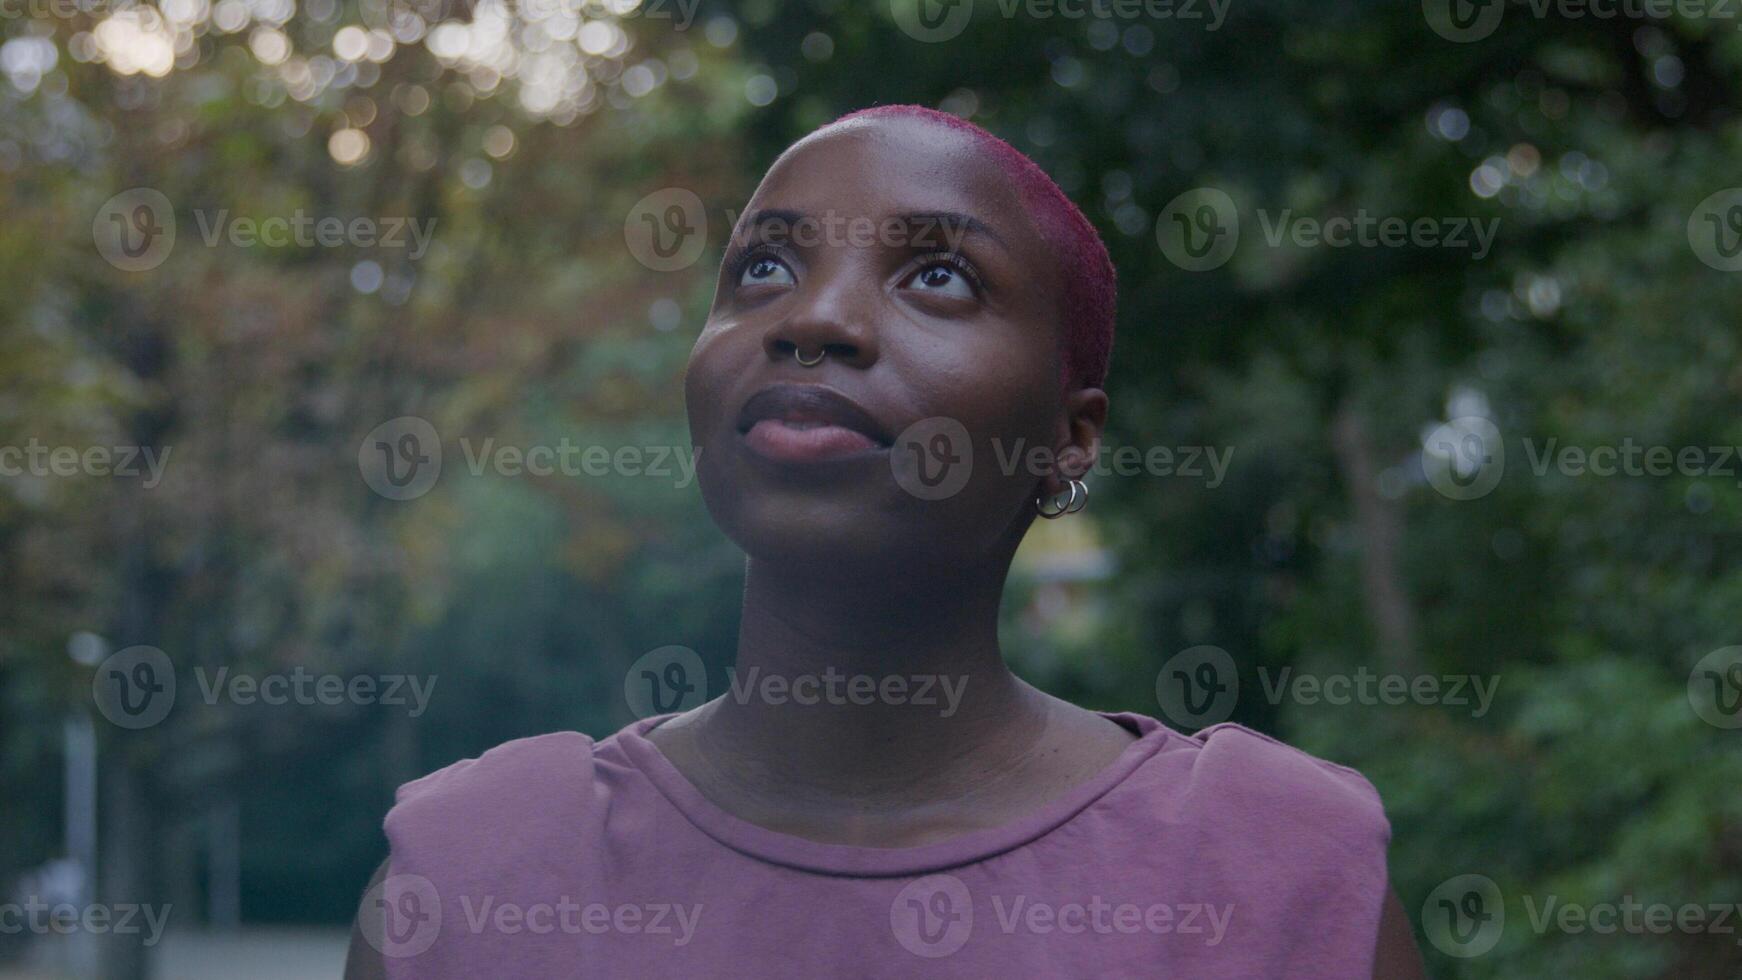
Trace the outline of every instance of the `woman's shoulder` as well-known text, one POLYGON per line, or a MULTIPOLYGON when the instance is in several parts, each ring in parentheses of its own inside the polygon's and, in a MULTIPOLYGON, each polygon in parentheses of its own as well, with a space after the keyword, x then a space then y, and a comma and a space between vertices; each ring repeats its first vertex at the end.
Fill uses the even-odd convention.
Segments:
POLYGON ((1370 781, 1355 769, 1314 756, 1270 736, 1233 722, 1210 726, 1189 736, 1170 731, 1166 745, 1152 758, 1152 778, 1144 782, 1149 791, 1163 796, 1162 809, 1175 818, 1242 833, 1250 840, 1274 839, 1280 846, 1296 846, 1304 837, 1358 851, 1383 850, 1390 841, 1390 828, 1381 797, 1370 781))
POLYGON ((571 769, 584 770, 591 762, 594 744, 590 736, 576 731, 561 731, 506 741, 476 756, 459 760, 400 786, 395 796, 399 805, 423 801, 434 804, 472 796, 494 797, 550 783, 552 775, 571 769))
POLYGON ((473 845, 481 829, 515 828, 515 837, 534 837, 542 823, 554 830, 563 819, 571 819, 591 806, 597 766, 595 741, 588 735, 573 731, 562 731, 503 742, 475 757, 462 759, 400 786, 384 824, 390 841, 396 849, 419 840, 433 847, 473 845))
POLYGON ((1381 797, 1368 779, 1356 769, 1314 756, 1273 737, 1235 723, 1223 723, 1200 730, 1191 739, 1201 745, 1199 766, 1212 776, 1224 780, 1232 790, 1255 802, 1285 801, 1295 806, 1303 805, 1382 812, 1381 797))

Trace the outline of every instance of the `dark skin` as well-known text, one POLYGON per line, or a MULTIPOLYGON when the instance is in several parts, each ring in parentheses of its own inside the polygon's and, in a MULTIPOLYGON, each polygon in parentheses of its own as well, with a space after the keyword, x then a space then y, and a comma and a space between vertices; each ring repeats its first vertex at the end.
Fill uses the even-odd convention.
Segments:
MULTIPOLYGON (((1101 389, 1061 383, 1060 266, 1000 166, 967 136, 924 120, 856 120, 811 135, 784 154, 756 189, 722 269, 709 319, 693 350, 686 379, 686 401, 704 498, 714 520, 749 556, 737 658, 739 676, 821 674, 940 675, 965 684, 959 710, 947 717, 935 703, 808 704, 722 697, 666 721, 647 736, 711 802, 744 820, 775 831, 824 842, 883 848, 910 847, 1010 823, 1111 765, 1136 736, 1115 722, 1034 689, 1008 670, 996 637, 997 614, 1011 560, 1034 515, 1035 497, 1059 493, 1096 458, 1109 401, 1101 389), (886 442, 863 453, 820 460, 772 460, 747 444, 740 413, 751 396, 778 383, 825 386, 860 406, 886 442), (941 500, 920 500, 892 479, 887 441, 915 422, 939 415, 960 421, 973 441, 973 472, 960 492, 941 500), (1051 447, 1056 465, 1042 474, 994 465, 993 444, 1051 447), (831 219, 890 229, 871 240, 828 230, 831 219), (815 368, 797 364, 795 353, 828 355, 815 368), (813 220, 807 241, 791 223, 813 220)), ((1374 977, 1403 980, 1424 975, 1407 917, 1392 894, 1382 917, 1374 977)), ((354 936, 348 977, 380 976, 380 956, 354 936)))

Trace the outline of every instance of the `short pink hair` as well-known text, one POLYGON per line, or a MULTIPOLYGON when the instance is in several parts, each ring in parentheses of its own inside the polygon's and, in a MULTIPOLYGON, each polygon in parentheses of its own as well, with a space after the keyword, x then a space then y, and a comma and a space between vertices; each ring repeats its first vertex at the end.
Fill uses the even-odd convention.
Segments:
POLYGON ((909 118, 938 124, 967 135, 990 153, 1015 183, 1044 240, 1064 264, 1060 315, 1064 324, 1062 335, 1062 370, 1065 387, 1101 387, 1109 366, 1114 328, 1116 296, 1116 272, 1101 236, 1083 213, 1033 160, 982 127, 953 115, 923 106, 898 104, 872 107, 845 114, 829 125, 857 119, 909 118))

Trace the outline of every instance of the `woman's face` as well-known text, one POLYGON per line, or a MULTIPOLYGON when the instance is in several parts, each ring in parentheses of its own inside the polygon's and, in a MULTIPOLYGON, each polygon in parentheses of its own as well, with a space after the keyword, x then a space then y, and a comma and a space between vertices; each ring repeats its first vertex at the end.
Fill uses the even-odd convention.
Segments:
POLYGON ((1033 497, 1060 485, 1048 475, 1060 450, 1078 470, 1104 419, 1105 398, 1092 389, 1067 395, 1060 387, 1059 262, 1042 240, 1000 165, 967 135, 920 119, 856 120, 818 133, 791 148, 765 176, 741 218, 725 258, 708 322, 693 349, 686 377, 687 410, 704 498, 717 524, 754 558, 833 565, 956 565, 1009 553, 1031 518, 1033 497))

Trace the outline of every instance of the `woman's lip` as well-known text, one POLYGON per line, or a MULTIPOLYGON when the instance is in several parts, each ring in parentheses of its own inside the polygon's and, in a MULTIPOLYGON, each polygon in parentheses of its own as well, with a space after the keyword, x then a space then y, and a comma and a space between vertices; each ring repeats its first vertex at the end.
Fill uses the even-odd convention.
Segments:
POLYGON ((753 424, 743 436, 746 445, 757 454, 773 460, 785 462, 806 462, 839 459, 878 451, 884 448, 864 433, 835 424, 793 423, 777 419, 762 419, 753 424))
POLYGON ((738 432, 747 435, 753 426, 765 420, 787 423, 792 427, 823 426, 839 427, 861 434, 877 446, 888 446, 890 442, 887 431, 871 413, 842 393, 822 384, 778 382, 767 386, 749 398, 740 411, 736 426, 738 432))

